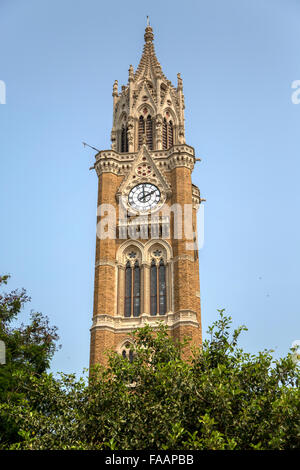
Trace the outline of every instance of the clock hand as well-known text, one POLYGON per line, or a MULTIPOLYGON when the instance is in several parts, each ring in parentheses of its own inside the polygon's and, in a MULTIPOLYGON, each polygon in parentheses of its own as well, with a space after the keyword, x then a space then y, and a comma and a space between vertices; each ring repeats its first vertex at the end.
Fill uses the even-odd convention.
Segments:
POLYGON ((144 193, 139 196, 138 197, 139 202, 145 201, 147 197, 154 193, 155 193, 156 190, 154 190, 148 193, 144 193))
POLYGON ((139 202, 143 202, 147 196, 148 195, 144 193, 140 193, 142 194, 138 195, 138 200, 139 202))
POLYGON ((152 191, 146 194, 146 196, 148 196, 156 192, 156 190, 152 190, 152 191))
POLYGON ((155 189, 150 192, 146 194, 149 195, 150 195, 156 192, 156 189, 155 189))

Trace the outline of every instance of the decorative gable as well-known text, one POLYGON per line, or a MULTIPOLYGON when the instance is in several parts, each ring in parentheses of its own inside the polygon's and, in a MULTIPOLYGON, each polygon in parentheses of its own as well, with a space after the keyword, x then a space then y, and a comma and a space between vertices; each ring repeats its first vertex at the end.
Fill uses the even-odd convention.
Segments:
POLYGON ((117 192, 117 199, 121 199, 126 207, 127 204, 128 195, 131 189, 135 186, 142 183, 150 183, 156 186, 159 190, 161 194, 161 202, 164 203, 171 193, 171 189, 165 177, 157 167, 146 145, 144 143, 138 152, 136 160, 134 161, 130 170, 123 180, 117 192))

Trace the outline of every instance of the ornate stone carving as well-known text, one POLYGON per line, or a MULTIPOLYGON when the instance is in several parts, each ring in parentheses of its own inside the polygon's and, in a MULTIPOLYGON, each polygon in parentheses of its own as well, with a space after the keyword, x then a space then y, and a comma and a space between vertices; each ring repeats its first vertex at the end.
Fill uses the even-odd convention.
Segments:
MULTIPOLYGON (((155 124, 155 130, 153 142, 153 149, 160 149, 162 146, 162 111, 164 107, 168 107, 172 112, 172 119, 174 127, 178 127, 179 131, 175 136, 174 144, 184 143, 184 119, 182 102, 183 98, 183 92, 182 79, 178 73, 178 84, 176 89, 163 73, 161 66, 156 56, 153 43, 153 31, 149 25, 145 34, 145 43, 143 53, 135 74, 132 66, 129 67, 128 84, 122 86, 120 95, 118 92, 118 82, 115 81, 113 89, 114 106, 113 131, 117 132, 121 130, 120 117, 121 111, 126 111, 127 115, 131 116, 136 120, 138 120, 143 105, 149 105, 149 111, 155 124)), ((137 133, 137 127, 131 128, 128 120, 128 136, 130 152, 138 149, 137 133)), ((112 149, 118 150, 118 145, 112 135, 112 149)))
POLYGON ((197 211, 202 200, 200 195, 200 191, 198 187, 197 186, 193 184, 192 187, 192 195, 193 209, 194 207, 197 211))
POLYGON ((144 182, 154 184, 159 189, 161 198, 155 209, 156 212, 160 209, 171 193, 171 189, 166 179, 157 167, 152 158, 145 144, 144 144, 138 153, 137 157, 131 167, 130 171, 122 182, 117 193, 117 197, 122 203, 125 209, 126 209, 132 213, 139 213, 128 205, 128 195, 131 189, 136 185, 144 182))
MULTIPOLYGON (((193 345, 201 345, 201 323, 199 271, 199 262, 194 248, 189 249, 186 243, 177 239, 174 228, 174 221, 169 211, 164 212, 171 204, 185 200, 192 201, 195 209, 201 204, 200 190, 191 182, 191 175, 196 161, 194 149, 185 143, 183 85, 181 75, 177 74, 177 88, 173 86, 164 74, 155 54, 152 28, 148 25, 146 29, 143 54, 136 70, 129 66, 127 85, 123 85, 119 93, 117 80, 113 86, 113 123, 111 135, 112 149, 98 152, 94 167, 98 175, 100 188, 98 201, 100 205, 108 200, 114 205, 118 219, 116 223, 116 236, 109 241, 98 238, 96 251, 97 255, 95 274, 94 315, 91 333, 91 364, 106 363, 105 349, 117 349, 122 355, 133 329, 149 324, 156 327, 159 320, 165 322, 171 337, 180 339, 186 335, 190 336, 193 345), (132 198, 129 217, 125 218, 125 212, 117 203, 122 196, 127 210, 128 192, 140 183, 152 183, 156 188, 142 186, 141 192, 134 192, 136 199, 132 198), (138 204, 154 193, 154 205, 138 204), (172 193, 172 200, 165 203, 172 193), (133 206, 140 210, 134 213, 133 206), (134 301, 138 309, 133 310, 134 301), (106 194, 111 190, 114 194, 106 194), (109 172, 118 177, 112 177, 109 172)), ((192 217, 192 230, 196 233, 196 218, 192 217)), ((196 211, 190 211, 194 217, 196 211)))
MULTIPOLYGON (((155 164, 157 166, 165 172, 171 171, 173 168, 180 167, 188 167, 192 172, 195 162, 194 149, 185 144, 183 145, 176 145, 167 150, 157 150, 153 151, 147 150, 152 160, 155 164)), ((102 172, 111 172, 118 175, 126 176, 132 167, 132 163, 137 161, 138 156, 138 152, 134 153, 119 153, 113 149, 109 150, 100 151, 96 156, 96 161, 94 167, 99 177, 102 172)))

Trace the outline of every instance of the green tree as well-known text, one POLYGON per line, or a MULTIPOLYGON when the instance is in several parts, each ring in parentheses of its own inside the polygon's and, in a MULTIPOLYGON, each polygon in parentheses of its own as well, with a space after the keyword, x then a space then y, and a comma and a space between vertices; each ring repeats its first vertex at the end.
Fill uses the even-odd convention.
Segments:
MULTIPOLYGON (((29 324, 25 325, 16 326, 16 321, 25 304, 31 300, 27 295, 25 289, 20 290, 13 290, 8 293, 2 292, 0 295, 0 340, 4 341, 6 348, 6 365, 0 365, 0 403, 12 406, 18 405, 28 395, 28 385, 33 377, 40 377, 46 371, 57 348, 56 344, 58 339, 57 328, 49 326, 49 321, 47 317, 38 312, 31 311, 29 324)), ((0 443, 11 443, 20 440, 19 428, 14 419, 7 413, 1 413, 0 420, 0 443)), ((2 287, 8 283, 9 275, 0 276, 0 286, 2 287)))
POLYGON ((213 449, 295 449, 300 447, 300 411, 299 370, 292 360, 291 353, 282 359, 274 360, 270 351, 264 351, 255 355, 244 352, 238 345, 239 335, 247 328, 241 327, 231 333, 231 319, 220 310, 218 319, 209 330, 209 336, 200 350, 195 350, 192 358, 188 362, 182 359, 184 344, 176 343, 168 336, 166 327, 162 324, 155 331, 147 326, 136 331, 133 336, 133 349, 134 359, 132 363, 114 353, 109 354, 108 367, 94 368, 86 385, 85 380, 76 381, 75 376, 62 374, 58 379, 46 374, 30 376, 29 393, 18 403, 7 403, 2 405, 2 410, 14 418, 20 430, 21 438, 10 448, 29 449, 148 449, 156 450, 169 449, 213 449))

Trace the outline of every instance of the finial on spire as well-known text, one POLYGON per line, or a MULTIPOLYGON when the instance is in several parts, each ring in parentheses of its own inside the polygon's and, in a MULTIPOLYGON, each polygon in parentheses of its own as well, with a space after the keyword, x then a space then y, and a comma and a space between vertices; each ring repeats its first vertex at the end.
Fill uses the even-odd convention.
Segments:
POLYGON ((118 96, 118 80, 115 80, 113 86, 113 94, 111 95, 115 96, 118 96))
POLYGON ((152 27, 150 25, 149 16, 147 16, 147 26, 146 26, 144 38, 146 43, 151 43, 153 41, 154 37, 152 27))
POLYGON ((179 72, 177 75, 177 88, 178 90, 182 90, 183 88, 183 82, 181 76, 181 75, 179 72))

